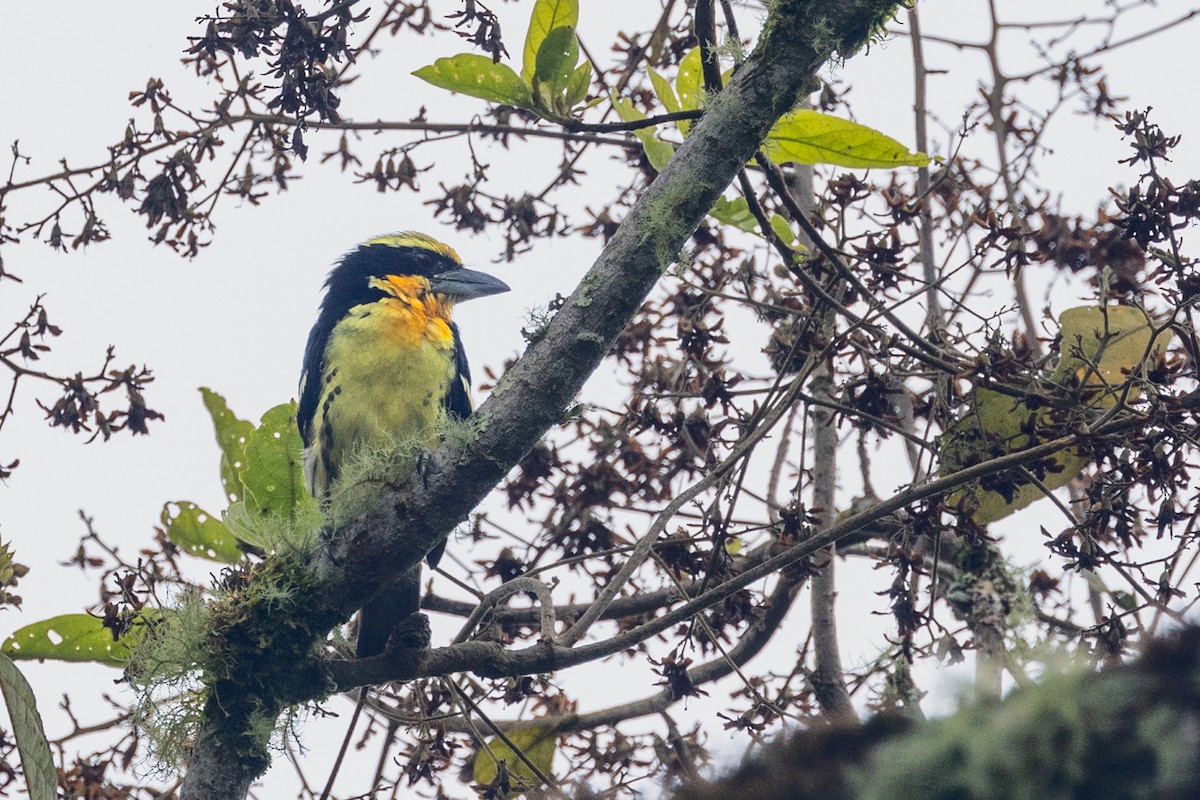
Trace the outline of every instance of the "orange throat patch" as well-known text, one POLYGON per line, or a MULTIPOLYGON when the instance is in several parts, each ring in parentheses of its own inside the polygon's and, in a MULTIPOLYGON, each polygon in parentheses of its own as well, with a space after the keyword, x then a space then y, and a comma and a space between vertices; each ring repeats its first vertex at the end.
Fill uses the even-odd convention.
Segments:
POLYGON ((453 304, 446 298, 431 291, 428 282, 424 277, 408 275, 389 275, 382 278, 371 278, 371 285, 387 293, 388 297, 378 302, 388 319, 390 337, 399 344, 410 344, 417 340, 424 339, 438 345, 449 345, 453 342, 450 324, 453 304))

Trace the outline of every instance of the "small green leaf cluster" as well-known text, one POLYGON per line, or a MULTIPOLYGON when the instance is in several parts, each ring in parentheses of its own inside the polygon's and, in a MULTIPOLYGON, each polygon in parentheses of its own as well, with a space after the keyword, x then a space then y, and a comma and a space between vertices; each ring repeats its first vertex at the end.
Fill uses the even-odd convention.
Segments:
MULTIPOLYGON (((890 168, 927 166, 931 160, 928 155, 911 151, 898 141, 870 127, 809 109, 795 109, 779 119, 771 129, 763 145, 764 154, 778 163, 813 164, 829 164, 851 168, 890 168)), ((707 101, 702 79, 701 49, 695 47, 681 60, 674 86, 654 69, 648 71, 654 92, 668 113, 703 110, 707 101)), ((652 165, 660 170, 673 152, 673 146, 655 138, 647 130, 637 131, 652 165)), ((631 121, 646 118, 626 100, 619 101, 614 97, 614 104, 623 121, 631 121)), ((685 137, 690 133, 691 120, 677 121, 679 132, 685 137)), ((732 71, 726 71, 722 77, 727 81, 732 71)))
POLYGON ((28 567, 15 561, 13 549, 9 543, 0 542, 0 606, 8 606, 20 607, 22 598, 14 593, 19 580, 27 574, 28 567))
POLYGON ((572 110, 585 100, 592 75, 591 65, 586 61, 579 63, 579 46, 575 31, 578 23, 578 0, 539 0, 535 3, 523 49, 522 68, 520 76, 510 67, 483 55, 467 53, 437 59, 434 63, 414 71, 414 75, 438 87, 496 103, 522 108, 547 119, 564 121, 570 118, 572 110))
POLYGON ((320 526, 320 508, 305 488, 303 476, 303 445, 296 424, 295 401, 275 406, 263 414, 258 426, 234 416, 221 395, 202 387, 201 394, 212 419, 221 456, 220 474, 229 504, 220 520, 186 500, 164 504, 162 518, 168 538, 192 555, 231 564, 240 559, 245 545, 265 551, 272 550, 281 527, 285 536, 309 533, 320 526))
MULTIPOLYGON (((721 195, 717 200, 708 214, 722 224, 732 225, 746 232, 762 236, 757 221, 750 211, 747 200, 742 195, 730 200, 721 195)), ((771 228, 782 241, 798 253, 808 250, 796 237, 787 219, 777 212, 773 212, 768 218, 771 228)))
MULTIPOLYGON (((687 53, 680 63, 674 86, 652 67, 647 70, 654 92, 669 114, 702 110, 704 103, 704 91, 702 75, 701 50, 697 47, 687 53)), ((674 154, 675 145, 659 138, 654 128, 641 128, 634 131, 642 145, 651 166, 660 172, 674 154)), ((624 122, 634 122, 646 119, 646 115, 634 106, 632 102, 613 93, 611 100, 618 115, 624 122)), ((682 119, 675 123, 684 138, 691 132, 691 120, 682 119)))
MULTIPOLYGON (((852 168, 878 168, 923 167, 931 163, 928 155, 909 150, 898 141, 870 127, 809 109, 796 109, 781 117, 771 129, 763 145, 764 154, 777 163, 808 164, 828 164, 852 168)), ((655 95, 669 114, 703 110, 707 100, 702 73, 701 50, 697 47, 688 52, 681 61, 674 84, 651 67, 648 72, 655 95)), ((757 220, 750 212, 746 200, 740 197, 730 200, 720 197, 709 214, 717 221, 760 236, 757 220)), ((674 154, 675 145, 660 138, 652 127, 635 130, 652 167, 660 171, 674 154)), ((798 250, 803 250, 786 219, 775 212, 769 219, 772 228, 786 244, 798 250)), ((647 118, 631 101, 613 94, 612 101, 619 117, 627 123, 647 118)), ((675 124, 684 139, 690 134, 692 121, 680 118, 675 124)), ((726 83, 731 75, 730 69, 721 76, 726 83)))
MULTIPOLYGON (((439 59, 412 74, 440 88, 531 111, 543 118, 566 123, 585 99, 592 75, 590 63, 579 61, 577 0, 538 0, 533 10, 522 54, 522 68, 519 76, 512 68, 483 55, 465 53, 439 59)), ((910 151, 898 141, 872 128, 808 109, 797 109, 783 116, 771 130, 762 148, 768 157, 780 163, 830 164, 852 168, 893 168, 929 165, 929 156, 910 151)), ((674 84, 651 67, 647 71, 655 94, 669 115, 702 110, 706 104, 701 48, 689 50, 680 63, 674 84)), ((676 145, 661 138, 654 126, 633 129, 652 167, 660 172, 674 155, 676 145)), ((719 221, 759 235, 757 223, 741 198, 730 201, 721 197, 710 214, 719 221)), ((625 123, 642 122, 648 116, 630 100, 613 92, 609 98, 619 118, 625 123)), ((770 219, 771 226, 784 242, 798 250, 803 250, 786 219, 775 213, 770 219)), ((692 123, 688 118, 674 122, 683 138, 689 135, 692 123)), ((726 83, 733 72, 728 69, 722 77, 726 83)))
MULTIPOLYGON (((308 579, 309 556, 323 522, 320 506, 305 489, 302 471, 302 443, 297 429, 294 401, 268 409, 257 425, 236 417, 219 394, 202 388, 203 401, 210 414, 221 453, 220 474, 229 504, 221 519, 188 500, 166 503, 161 517, 166 537, 185 553, 229 565, 208 604, 198 592, 186 594, 173 608, 118 609, 101 617, 88 614, 64 614, 19 628, 0 648, 5 658, 95 662, 124 669, 127 680, 138 694, 133 720, 147 735, 155 758, 165 770, 180 763, 202 720, 205 707, 216 683, 229 681, 228 669, 250 669, 264 650, 260 642, 244 642, 233 660, 213 664, 214 645, 221 643, 228 656, 228 632, 256 609, 300 602, 308 579), (266 562, 253 562, 245 557, 249 551, 273 556, 266 562)), ((262 742, 269 740, 277 715, 273 709, 262 712, 262 742)), ((299 630, 293 638, 299 651, 322 638, 299 630)), ((293 668, 294 680, 311 683, 314 676, 293 668)), ((311 696, 310 689, 297 690, 295 696, 311 696)), ((291 669, 305 653, 288 662, 291 669)))

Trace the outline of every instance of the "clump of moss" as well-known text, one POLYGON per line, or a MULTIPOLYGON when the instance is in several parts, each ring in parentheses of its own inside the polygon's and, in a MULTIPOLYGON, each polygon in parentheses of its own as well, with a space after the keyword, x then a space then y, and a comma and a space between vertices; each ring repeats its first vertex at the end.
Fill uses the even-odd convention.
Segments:
POLYGON ((396 439, 382 443, 364 444, 355 448, 347 463, 342 464, 339 477, 326 503, 325 514, 330 526, 335 529, 371 510, 377 505, 384 491, 407 480, 428 453, 431 436, 406 439, 396 439))
POLYGON ((484 419, 476 416, 466 421, 443 416, 432 434, 361 445, 355 448, 348 463, 342 465, 340 475, 325 505, 325 517, 332 529, 336 529, 374 508, 386 490, 402 485, 417 471, 424 469, 431 450, 443 442, 450 444, 454 449, 463 450, 477 438, 476 427, 485 424, 484 419))
POLYGON ((648 210, 650 220, 646 228, 649 238, 653 241, 654 253, 660 274, 666 274, 672 265, 680 256, 680 247, 693 230, 679 210, 687 205, 697 188, 712 188, 711 181, 696 173, 691 179, 669 187, 657 197, 648 210))
MULTIPOLYGON (((219 685, 228 690, 230 677, 262 675, 257 663, 280 657, 263 655, 265 648, 252 641, 234 647, 228 634, 233 625, 264 609, 302 603, 312 578, 309 567, 322 523, 319 509, 312 505, 294 514, 292 519, 270 516, 254 520, 256 539, 266 544, 264 561, 253 563, 246 559, 224 570, 208 598, 195 590, 182 595, 176 606, 162 610, 143 639, 133 650, 124 675, 136 694, 131 721, 147 736, 151 759, 164 774, 172 771, 185 761, 190 747, 205 720, 205 710, 219 685)), ((251 738, 263 743, 280 738, 283 729, 273 709, 264 709, 253 722, 251 738)), ((292 695, 300 697, 312 696, 312 674, 305 673, 292 695)), ((319 646, 321 637, 308 637, 319 646)))
POLYGON ((202 676, 209 670, 209 617, 205 604, 197 592, 189 592, 183 596, 178 606, 163 611, 139 645, 133 650, 124 676, 136 693, 131 716, 132 723, 148 737, 150 758, 165 775, 186 760, 188 746, 199 729, 208 695, 202 676))

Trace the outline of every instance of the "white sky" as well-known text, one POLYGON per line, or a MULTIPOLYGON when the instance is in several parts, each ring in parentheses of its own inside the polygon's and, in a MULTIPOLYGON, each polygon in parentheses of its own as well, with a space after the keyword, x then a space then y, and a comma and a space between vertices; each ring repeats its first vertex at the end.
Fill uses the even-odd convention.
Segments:
MULTIPOLYGON (((512 293, 465 305, 457 315, 478 381, 486 364, 496 366, 523 347, 518 331, 526 310, 570 290, 598 250, 595 241, 545 241, 512 264, 489 264, 499 246, 443 227, 412 192, 381 194, 317 163, 340 134, 307 134, 312 154, 301 181, 255 208, 222 199, 215 242, 191 262, 149 244, 140 221, 108 197, 99 209, 115 240, 81 253, 59 254, 26 236, 21 246, 4 248, 5 269, 26 279, 24 284, 0 283, 0 323, 7 323, 43 291, 52 321, 65 329, 45 363, 51 369, 95 370, 108 343, 117 346, 116 366, 148 364, 158 377, 148 390, 149 403, 168 417, 146 437, 119 436, 107 444, 84 445, 81 439, 45 427, 32 400, 55 396, 32 382, 22 386, 18 417, 0 433, 0 461, 20 457, 21 466, 0 493, 0 536, 15 543, 18 559, 33 568, 20 587, 25 610, 0 616, 0 634, 54 614, 75 612, 96 596, 90 581, 61 566, 83 531, 75 510, 85 509, 104 536, 128 555, 148 541, 164 501, 190 499, 215 512, 222 507, 215 442, 195 388, 206 385, 224 393, 237 414, 251 418, 294 395, 302 350, 329 264, 356 243, 380 232, 414 228, 450 241, 467 262, 491 270, 514 287, 512 293)), ((213 11, 215 2, 85 2, 6 3, 0 29, 0 144, 0 166, 8 168, 7 145, 16 139, 33 164, 18 168, 18 180, 54 171, 61 156, 74 166, 103 159, 106 145, 120 138, 131 112, 125 97, 156 75, 183 105, 203 105, 215 93, 178 62, 196 16, 213 11)), ((1194 94, 1196 22, 1166 35, 1127 47, 1105 59, 1111 93, 1155 109, 1154 119, 1169 133, 1185 136, 1172 174, 1179 182, 1200 174, 1200 118, 1194 94)), ((482 110, 482 103, 439 92, 408 74, 436 57, 467 49, 455 36, 445 34, 394 43, 344 95, 342 110, 349 118, 409 118, 425 104, 433 121, 458 121, 482 110)), ((1043 184, 1057 187, 1066 208, 1089 212, 1112 181, 1130 182, 1134 174, 1112 165, 1127 152, 1109 124, 1065 113, 1046 139, 1054 154, 1041 160, 1043 184)), ((897 38, 833 71, 854 88, 850 98, 858 120, 911 143, 911 71, 908 40, 897 38)), ((39 694, 51 737, 66 729, 54 706, 67 688, 86 722, 104 713, 97 692, 116 692, 114 671, 85 665, 21 664, 39 694)), ((515 192, 546 185, 559 161, 555 146, 513 140, 509 152, 484 146, 482 159, 493 164, 494 185, 515 192)), ((950 70, 930 79, 931 105, 952 126, 975 90, 982 57, 929 45, 928 66, 950 70)), ((658 3, 582 1, 580 32, 596 57, 605 60, 617 24, 632 30, 658 3)), ((920 7, 926 32, 983 36, 980 0, 925 0, 920 7)), ((424 189, 460 181, 468 165, 461 140, 416 151, 417 163, 441 162, 420 180, 424 189)), ((596 205, 626 169, 606 152, 589 157, 574 222, 585 222, 582 204, 596 205)), ((1103 11, 1101 2, 1047 2, 1002 2, 1013 19, 1103 11)), ((530 4, 493 4, 502 16, 509 50, 518 55, 530 4)), ((873 652, 887 618, 865 628, 842 629, 849 658, 873 652)), ((22 221, 54 199, 35 190, 9 198, 9 221, 22 221)), ((1173 18, 1195 4, 1168 0, 1130 20, 1173 18)), ((405 141, 398 137, 368 137, 358 149, 368 166, 378 151, 405 141)), ((1036 64, 1014 32, 1009 69, 1036 64)), ((967 147, 988 156, 991 139, 981 132, 967 147)), ((933 125, 934 150, 945 153, 948 138, 933 125)), ((587 696, 586 707, 607 705, 612 698, 587 696)), ((1031 524, 1023 514, 1005 526, 1012 530, 1031 524)), ((447 0, 434 4, 447 14, 461 5, 447 0)), ((864 597, 868 607, 882 610, 882 598, 864 597)), ((641 696, 652 681, 633 678, 641 696)))

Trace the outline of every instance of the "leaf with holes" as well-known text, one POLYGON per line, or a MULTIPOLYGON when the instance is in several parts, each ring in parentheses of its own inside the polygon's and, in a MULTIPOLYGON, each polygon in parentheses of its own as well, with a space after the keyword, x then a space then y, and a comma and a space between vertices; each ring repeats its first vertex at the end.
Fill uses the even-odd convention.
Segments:
POLYGON ((144 638, 147 628, 146 620, 154 611, 147 608, 141 612, 142 618, 118 640, 114 639, 112 630, 104 626, 102 619, 88 614, 67 614, 54 617, 24 626, 13 633, 0 647, 0 652, 15 660, 48 659, 75 662, 93 662, 122 668, 127 664, 131 650, 144 638))
POLYGON ((246 467, 241 476, 246 492, 246 505, 249 510, 262 514, 272 514, 284 519, 294 519, 300 505, 314 502, 305 486, 303 476, 303 444, 296 425, 296 407, 294 401, 271 408, 262 416, 260 424, 247 438, 245 453, 246 467))
POLYGON ((247 438, 255 427, 251 422, 239 419, 229 408, 223 396, 205 387, 200 387, 202 399, 211 417, 221 453, 220 473, 227 500, 232 502, 241 498, 243 490, 239 473, 244 467, 244 454, 247 438))
POLYGON ((206 512, 194 503, 186 501, 165 503, 160 517, 168 539, 190 555, 222 563, 234 563, 240 560, 243 554, 233 533, 225 523, 206 512))

